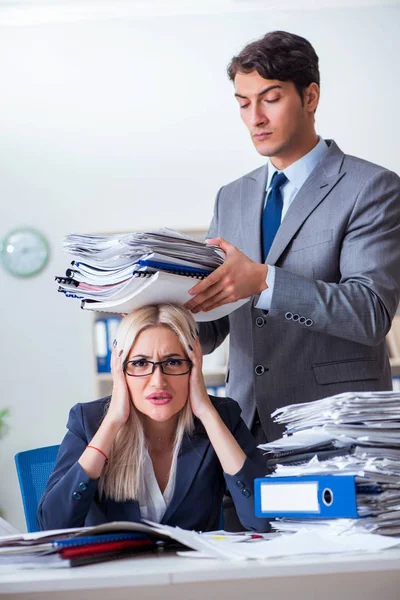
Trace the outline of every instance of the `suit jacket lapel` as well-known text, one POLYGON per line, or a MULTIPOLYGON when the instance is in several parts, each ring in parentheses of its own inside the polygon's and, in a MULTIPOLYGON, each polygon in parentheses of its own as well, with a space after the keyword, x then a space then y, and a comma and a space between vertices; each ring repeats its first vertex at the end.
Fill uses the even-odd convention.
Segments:
POLYGON ((346 173, 340 170, 345 156, 334 142, 328 139, 329 147, 328 152, 322 161, 312 172, 295 197, 284 218, 280 226, 269 252, 266 262, 271 265, 275 264, 289 243, 307 218, 316 207, 332 190, 338 182, 346 173))
POLYGON ((177 461, 177 465, 175 489, 171 500, 162 519, 162 523, 166 523, 184 500, 203 462, 206 453, 210 446, 210 442, 208 437, 201 426, 197 426, 192 436, 184 436, 180 452, 177 461))
POLYGON ((268 170, 267 166, 263 166, 250 174, 242 178, 240 195, 241 207, 241 219, 242 235, 244 247, 240 248, 249 258, 258 263, 262 262, 261 237, 261 228, 262 216, 264 205, 268 170))

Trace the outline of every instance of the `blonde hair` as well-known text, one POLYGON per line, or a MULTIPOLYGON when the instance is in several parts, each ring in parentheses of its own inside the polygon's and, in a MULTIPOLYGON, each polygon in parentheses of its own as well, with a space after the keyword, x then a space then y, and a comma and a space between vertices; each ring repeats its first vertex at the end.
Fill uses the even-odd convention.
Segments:
MULTIPOLYGON (((125 424, 121 427, 110 453, 109 460, 103 471, 99 481, 99 494, 120 502, 137 499, 140 484, 144 476, 143 468, 146 449, 146 440, 141 415, 131 401, 130 408, 130 414, 125 424)), ((177 336, 187 356, 189 356, 189 347, 195 327, 195 322, 191 314, 183 308, 169 304, 160 304, 141 308, 124 317, 120 323, 117 333, 117 348, 123 349, 121 359, 125 361, 139 334, 145 329, 160 325, 169 327, 177 336)), ((176 470, 177 458, 184 434, 192 432, 194 427, 193 417, 190 402, 186 402, 185 406, 180 412, 174 442, 172 460, 169 477, 173 476, 176 470)))

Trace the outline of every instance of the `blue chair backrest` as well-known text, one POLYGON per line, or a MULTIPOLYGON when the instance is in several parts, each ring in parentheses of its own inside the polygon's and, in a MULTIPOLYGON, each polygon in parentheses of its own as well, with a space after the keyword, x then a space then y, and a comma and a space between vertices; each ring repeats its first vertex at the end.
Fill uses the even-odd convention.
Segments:
POLYGON ((15 460, 23 504, 27 528, 28 532, 40 531, 36 516, 39 502, 43 494, 49 478, 55 464, 57 455, 59 449, 59 445, 53 445, 20 452, 15 455, 15 460))

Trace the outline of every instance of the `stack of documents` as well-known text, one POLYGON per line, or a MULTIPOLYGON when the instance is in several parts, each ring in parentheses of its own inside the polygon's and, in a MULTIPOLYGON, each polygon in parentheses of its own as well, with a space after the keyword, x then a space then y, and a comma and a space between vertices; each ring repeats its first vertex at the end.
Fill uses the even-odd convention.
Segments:
POLYGON ((348 518, 345 527, 359 528, 384 535, 400 535, 400 394, 396 392, 362 392, 358 393, 345 393, 308 403, 286 406, 275 411, 272 415, 275 421, 286 425, 286 431, 282 439, 263 445, 269 464, 276 464, 276 470, 273 476, 257 481, 256 500, 259 516, 317 519, 348 518))
POLYGON ((101 525, 94 527, 68 529, 26 534, 17 534, 9 536, 0 537, 0 567, 10 565, 19 566, 24 568, 57 567, 72 567, 119 558, 128 555, 154 549, 156 543, 170 539, 157 532, 150 526, 139 523, 125 523, 121 522, 101 525))
POLYGON ((247 531, 233 535, 225 532, 216 532, 200 533, 166 525, 146 521, 146 523, 120 522, 107 523, 93 527, 40 532, 0 537, 0 574, 2 569, 63 568, 73 567, 133 556, 144 551, 154 551, 159 547, 163 548, 173 542, 175 550, 177 542, 184 550, 178 553, 184 556, 204 556, 228 560, 269 559, 285 556, 355 552, 375 552, 396 546, 399 541, 383 536, 375 536, 365 533, 339 537, 328 531, 320 531, 305 535, 302 531, 298 535, 256 534, 247 531))
MULTIPOLYGON (((68 297, 80 299, 82 309, 118 313, 128 313, 142 306, 166 302, 182 305, 189 301, 191 297, 188 291, 209 274, 224 263, 225 256, 222 250, 215 246, 209 245, 169 229, 117 235, 88 235, 74 234, 66 236, 63 241, 63 250, 75 256, 64 276, 57 276, 58 290, 68 297)), ((228 304, 208 312, 200 312, 195 315, 197 321, 211 321, 226 315, 245 303, 248 299, 228 304)))

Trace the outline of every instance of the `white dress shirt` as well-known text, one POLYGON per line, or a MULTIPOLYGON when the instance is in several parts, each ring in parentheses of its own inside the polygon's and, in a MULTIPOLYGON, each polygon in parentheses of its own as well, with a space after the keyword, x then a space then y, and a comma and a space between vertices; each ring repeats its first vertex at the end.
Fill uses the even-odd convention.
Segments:
MULTIPOLYGON (((328 147, 325 141, 319 136, 319 141, 315 147, 308 153, 282 171, 277 170, 268 158, 268 174, 266 192, 266 201, 267 201, 271 186, 272 177, 277 172, 283 172, 289 180, 280 186, 283 202, 281 221, 282 222, 289 208, 297 193, 314 169, 326 154, 328 147)), ((260 294, 256 307, 265 310, 269 310, 271 304, 274 286, 275 276, 275 266, 269 266, 266 281, 268 288, 260 294)))
POLYGON ((138 500, 140 508, 141 517, 157 523, 160 523, 166 511, 168 505, 171 500, 175 487, 176 475, 175 477, 176 470, 169 479, 166 488, 162 494, 156 478, 151 457, 146 449, 145 455, 143 473, 144 477, 139 487, 138 500))

